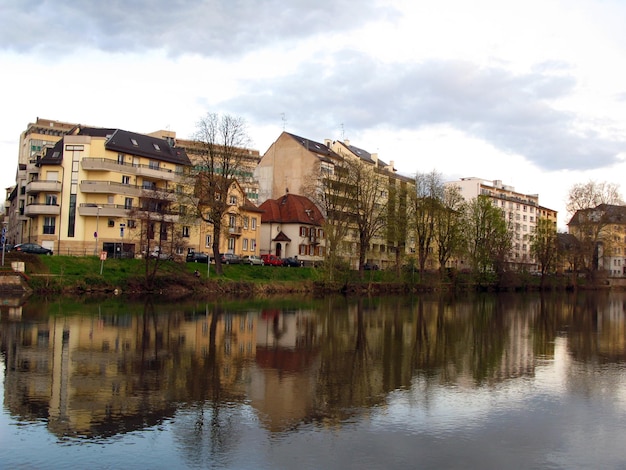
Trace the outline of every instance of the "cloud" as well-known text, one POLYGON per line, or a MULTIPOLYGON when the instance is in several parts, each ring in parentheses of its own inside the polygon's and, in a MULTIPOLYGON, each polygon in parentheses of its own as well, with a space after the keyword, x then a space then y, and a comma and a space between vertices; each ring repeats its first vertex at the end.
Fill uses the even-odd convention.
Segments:
POLYGON ((78 4, 73 0, 8 0, 3 2, 0 18, 0 48, 20 53, 31 52, 65 54, 82 47, 111 52, 140 52, 144 50, 163 49, 172 57, 189 52, 207 56, 232 56, 277 43, 286 43, 326 32, 339 26, 345 30, 358 27, 370 19, 395 14, 391 8, 379 6, 377 0, 362 0, 356 6, 352 0, 293 0, 286 2, 279 0, 109 0, 105 2, 83 2, 78 4))
POLYGON ((315 139, 335 135, 342 123, 361 132, 378 128, 405 130, 419 130, 433 125, 447 124, 471 136, 488 142, 505 153, 520 154, 543 170, 588 169, 609 166, 617 161, 617 155, 623 150, 625 142, 607 136, 595 129, 593 122, 582 122, 574 113, 560 109, 557 104, 575 92, 576 81, 563 64, 545 64, 527 73, 514 73, 502 67, 484 67, 465 61, 432 59, 414 63, 391 64, 375 60, 359 52, 344 51, 330 57, 306 62, 295 73, 277 78, 245 81, 242 94, 221 104, 255 122, 265 122, 285 113, 292 128, 304 129, 307 137, 315 139))

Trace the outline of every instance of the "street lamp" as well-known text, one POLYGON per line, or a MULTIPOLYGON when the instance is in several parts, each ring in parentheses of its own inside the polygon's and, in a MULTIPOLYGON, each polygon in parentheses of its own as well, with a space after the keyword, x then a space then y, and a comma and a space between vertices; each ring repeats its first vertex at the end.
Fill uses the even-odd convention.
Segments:
POLYGON ((94 253, 97 257, 98 253, 98 249, 99 223, 99 215, 100 209, 103 207, 98 205, 97 208, 96 228, 96 230, 94 234, 95 240, 95 246, 94 253))

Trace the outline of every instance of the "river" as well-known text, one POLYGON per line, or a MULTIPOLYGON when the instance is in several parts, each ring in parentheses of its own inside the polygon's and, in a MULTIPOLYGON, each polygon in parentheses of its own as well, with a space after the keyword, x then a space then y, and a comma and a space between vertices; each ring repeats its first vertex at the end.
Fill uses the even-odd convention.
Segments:
POLYGON ((161 299, 136 301, 120 298, 79 301, 67 299, 0 302, 0 387, 3 391, 0 418, 0 468, 249 469, 504 469, 626 468, 626 293, 445 295, 348 299, 341 297, 171 302, 161 299))

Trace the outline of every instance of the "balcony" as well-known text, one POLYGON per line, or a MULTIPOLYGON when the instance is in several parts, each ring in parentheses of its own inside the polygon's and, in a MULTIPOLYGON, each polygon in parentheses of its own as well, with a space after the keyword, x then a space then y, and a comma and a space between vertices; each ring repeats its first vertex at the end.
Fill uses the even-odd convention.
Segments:
POLYGON ((81 203, 78 208, 78 215, 86 217, 101 217, 124 218, 150 219, 154 221, 161 220, 172 223, 178 223, 180 217, 177 212, 167 211, 163 213, 159 212, 149 212, 145 209, 137 207, 128 207, 123 205, 107 204, 81 203))
POLYGON ((34 194, 42 192, 55 193, 60 193, 62 189, 62 183, 58 181, 35 180, 30 182, 26 186, 26 194, 34 194))
POLYGON ((80 191, 84 193, 115 194, 126 196, 142 197, 171 201, 175 201, 177 197, 175 190, 162 189, 155 186, 142 186, 118 183, 109 181, 87 180, 83 180, 80 184, 80 191))
POLYGON ((228 227, 228 231, 229 235, 240 236, 242 235, 242 226, 235 226, 233 227, 228 227))
POLYGON ((44 216, 51 216, 60 214, 60 205, 53 205, 34 203, 26 205, 24 214, 29 217, 44 216))
POLYGON ((180 181, 182 175, 174 170, 157 167, 153 165, 124 163, 121 163, 116 160, 103 158, 82 158, 81 165, 83 170, 96 171, 112 171, 120 173, 137 175, 160 180, 173 181, 180 181))

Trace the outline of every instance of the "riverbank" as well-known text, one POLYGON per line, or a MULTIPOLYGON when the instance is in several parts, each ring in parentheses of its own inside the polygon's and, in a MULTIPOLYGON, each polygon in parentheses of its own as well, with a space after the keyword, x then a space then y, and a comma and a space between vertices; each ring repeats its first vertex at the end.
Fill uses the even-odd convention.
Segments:
MULTIPOLYGON (((39 295, 58 294, 80 295, 85 294, 138 294, 156 293, 173 297, 194 295, 209 296, 232 294, 255 297, 269 295, 296 293, 318 295, 333 293, 340 293, 348 295, 362 295, 401 294, 424 291, 525 290, 540 290, 540 277, 522 273, 508 273, 498 283, 492 282, 475 283, 469 274, 455 273, 442 281, 437 273, 420 274, 413 272, 365 271, 361 280, 356 271, 339 272, 331 282, 327 272, 320 268, 305 267, 295 268, 264 266, 232 265, 223 266, 224 274, 216 277, 214 265, 160 261, 156 273, 150 282, 145 281, 154 266, 141 259, 112 259, 101 261, 95 257, 41 256, 18 253, 7 253, 3 273, 11 272, 11 263, 16 261, 23 262, 24 272, 20 274, 24 286, 39 295)), ((581 287, 581 280, 575 287, 568 277, 556 276, 545 279, 544 290, 563 290, 581 287)))

